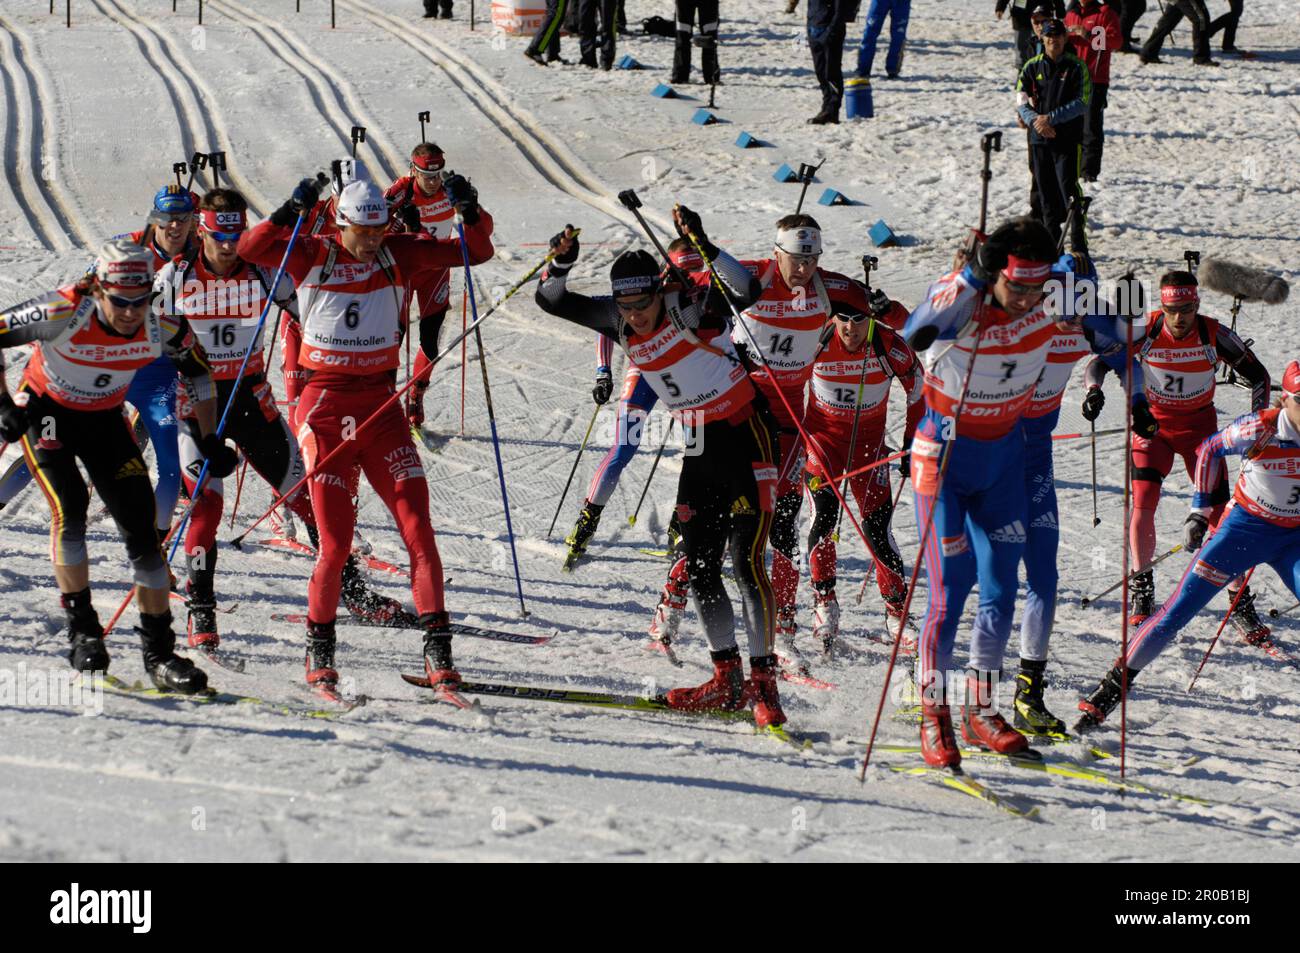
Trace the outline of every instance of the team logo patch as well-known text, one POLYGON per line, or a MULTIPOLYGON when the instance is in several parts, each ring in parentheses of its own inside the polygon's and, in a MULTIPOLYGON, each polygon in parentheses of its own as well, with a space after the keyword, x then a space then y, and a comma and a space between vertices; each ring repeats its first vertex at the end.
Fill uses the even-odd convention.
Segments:
POLYGON ((1050 512, 1045 512, 1031 521, 1030 528, 1037 528, 1046 529, 1059 532, 1059 525, 1055 516, 1050 512))
POLYGON ((1202 560, 1198 559, 1193 565, 1192 572, 1197 576, 1217 587, 1221 587, 1227 584, 1230 578, 1228 574, 1221 571, 1210 565, 1202 560))
POLYGON ((143 462, 138 456, 125 462, 116 474, 115 479, 120 480, 143 476, 147 476, 147 471, 143 462))
POLYGON ((955 537, 941 537, 940 539, 942 552, 945 557, 951 557, 969 551, 969 543, 966 535, 963 533, 955 537))
POLYGON ((1026 530, 1021 520, 1016 521, 990 533, 988 537, 990 541, 1014 544, 1023 544, 1026 540, 1026 530))

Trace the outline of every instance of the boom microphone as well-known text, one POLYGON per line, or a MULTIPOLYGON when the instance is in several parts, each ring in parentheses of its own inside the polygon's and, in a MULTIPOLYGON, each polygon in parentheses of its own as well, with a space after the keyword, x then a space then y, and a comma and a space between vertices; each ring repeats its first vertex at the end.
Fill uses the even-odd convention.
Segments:
POLYGON ((1258 301, 1273 305, 1281 304, 1288 298, 1289 284, 1282 278, 1264 271, 1224 260, 1207 258, 1201 265, 1199 279, 1206 286, 1213 290, 1248 301, 1258 301))

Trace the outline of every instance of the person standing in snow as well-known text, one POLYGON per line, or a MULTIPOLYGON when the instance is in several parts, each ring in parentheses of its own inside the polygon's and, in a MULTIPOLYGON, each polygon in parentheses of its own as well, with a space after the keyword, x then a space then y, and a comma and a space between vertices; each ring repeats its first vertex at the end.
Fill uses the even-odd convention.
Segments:
POLYGON ((1104 142, 1104 112, 1107 107, 1112 52, 1122 46, 1123 36, 1119 18, 1110 5, 1099 0, 1076 0, 1064 19, 1073 53, 1088 66, 1092 83, 1091 99, 1084 117, 1081 176, 1084 182, 1095 182, 1100 175, 1104 142))
POLYGON ((1064 0, 996 0, 995 15, 998 19, 1002 19, 1009 6, 1011 23, 1015 32, 1017 57, 1017 71, 1021 69, 1027 61, 1037 54, 1039 38, 1033 24, 1034 16, 1039 15, 1045 18, 1060 18, 1064 16, 1064 0))
POLYGON ((808 120, 809 125, 838 124, 844 89, 842 59, 847 23, 856 17, 860 0, 809 0, 807 14, 807 37, 822 97, 820 112, 808 120))
POLYGON ((902 66, 910 13, 911 0, 870 0, 862 38, 859 46, 856 76, 861 77, 870 77, 879 36, 883 28, 885 17, 890 17, 890 39, 886 62, 886 76, 891 79, 898 78, 902 66))

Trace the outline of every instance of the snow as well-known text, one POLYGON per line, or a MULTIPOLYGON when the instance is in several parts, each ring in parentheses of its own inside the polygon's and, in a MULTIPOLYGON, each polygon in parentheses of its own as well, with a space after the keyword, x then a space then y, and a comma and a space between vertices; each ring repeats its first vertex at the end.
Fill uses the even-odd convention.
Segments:
MULTIPOLYGON (((856 607, 850 597, 868 563, 860 543, 842 543, 844 628, 856 651, 815 668, 833 692, 782 684, 793 726, 819 734, 810 752, 788 749, 734 724, 488 699, 480 716, 433 704, 396 676, 418 666, 418 633, 341 626, 340 669, 370 704, 334 720, 306 720, 258 709, 104 697, 98 716, 48 702, 0 700, 0 857, 9 860, 640 859, 673 860, 1296 860, 1296 673, 1226 632, 1193 694, 1185 688, 1227 604, 1221 596, 1146 673, 1130 705, 1130 776, 1218 803, 1210 808, 974 761, 972 776, 1043 807, 1036 824, 882 767, 908 757, 878 753, 864 785, 855 778, 888 656, 862 635, 883 628, 875 591, 856 607)), ((0 13, 5 182, 0 191, 0 305, 15 302, 77 274, 100 239, 137 226, 172 164, 199 149, 226 150, 232 180, 264 215, 297 181, 348 150, 351 125, 368 127, 363 154, 379 179, 401 173, 423 109, 453 168, 469 173, 497 223, 498 258, 477 271, 485 293, 497 297, 541 257, 547 237, 569 222, 585 229, 576 285, 599 290, 612 255, 642 240, 614 195, 633 186, 660 227, 675 200, 701 210, 711 235, 738 254, 765 255, 774 220, 794 207, 798 186, 772 182, 776 165, 828 158, 808 201, 827 231, 827 265, 856 275, 864 251, 881 256, 876 282, 910 305, 943 270, 978 212, 979 134, 1006 129, 990 193, 990 220, 1024 210, 1028 171, 1012 115, 1010 30, 980 5, 916 0, 903 79, 875 84, 876 119, 817 129, 803 123, 818 107, 800 13, 786 16, 772 0, 736 0, 726 6, 715 126, 688 121, 709 91, 695 84, 674 101, 649 96, 671 61, 671 41, 632 37, 621 43, 648 71, 541 70, 520 55, 525 41, 458 21, 419 21, 412 0, 340 1, 337 31, 320 5, 296 16, 289 4, 205 3, 203 28, 158 0, 93 0, 76 6, 72 31, 38 4, 0 13), (883 216, 905 244, 875 251, 865 231, 883 216), (829 209, 811 203, 828 186, 858 203, 829 209), (772 145, 743 151, 731 145, 743 129, 772 145)), ((644 649, 644 633, 666 567, 643 553, 667 524, 681 453, 670 444, 637 527, 626 525, 653 458, 642 452, 627 470, 591 549, 594 558, 569 577, 559 572, 566 533, 613 424, 612 405, 602 412, 551 541, 544 537, 590 417, 591 336, 539 314, 527 289, 491 317, 483 332, 530 618, 520 621, 477 357, 469 347, 464 434, 426 463, 452 612, 470 623, 557 636, 542 648, 460 639, 457 661, 475 679, 638 693, 704 679, 709 659, 692 610, 682 631, 680 671, 644 649)), ((1104 279, 1133 266, 1150 280, 1192 248, 1297 278, 1297 55, 1300 27, 1287 0, 1249 3, 1238 42, 1263 58, 1194 71, 1183 29, 1160 67, 1115 57, 1104 176, 1093 189, 1093 245, 1104 279)), ((1056 456, 1062 523, 1061 592, 1049 674, 1049 706, 1066 716, 1118 653, 1119 600, 1080 610, 1079 601, 1119 576, 1122 441, 1099 440, 1100 527, 1093 531, 1087 442, 1061 441, 1056 456)), ((208 666, 220 689, 303 704, 301 629, 268 616, 305 610, 307 558, 257 547, 220 554, 223 643, 249 662, 246 675, 208 666)), ((46 556, 47 506, 30 487, 0 515, 0 670, 42 677, 66 671, 60 614, 46 556)), ((1295 298, 1282 307, 1245 306, 1238 323, 1276 379, 1295 351, 1295 298)), ((97 607, 106 619, 126 592, 128 575, 113 526, 101 518, 89 534, 97 607)), ((434 429, 459 432, 461 359, 455 354, 436 372, 428 403, 434 429)), ((380 557, 404 566, 400 542, 373 496, 362 496, 360 528, 380 557)), ((1177 541, 1190 492, 1175 473, 1158 517, 1161 550, 1177 541)), ((113 672, 131 681, 143 675, 128 626, 112 634, 113 672)), ((1253 579, 1262 609, 1294 602, 1270 570, 1253 579)), ((910 565, 917 534, 908 493, 894 525, 910 565)), ((271 501, 264 485, 247 481, 238 526, 271 501)), ((915 728, 884 717, 881 742, 914 744, 915 728)), ((1220 388, 1222 419, 1248 409, 1246 391, 1220 388)), ((1156 573, 1162 598, 1185 563, 1176 556, 1156 573)), ((1071 389, 1060 432, 1085 430, 1071 389)), ((400 577, 371 573, 377 588, 408 598, 400 577)), ((1120 400, 1112 399, 1097 427, 1119 426, 1120 400)), ((1206 311, 1226 319, 1229 300, 1209 292, 1206 311)), ((1274 623, 1281 642, 1297 643, 1294 620, 1274 623)), ((665 9, 632 0, 630 22, 665 9)), ((799 623, 812 622, 806 585, 799 623)))

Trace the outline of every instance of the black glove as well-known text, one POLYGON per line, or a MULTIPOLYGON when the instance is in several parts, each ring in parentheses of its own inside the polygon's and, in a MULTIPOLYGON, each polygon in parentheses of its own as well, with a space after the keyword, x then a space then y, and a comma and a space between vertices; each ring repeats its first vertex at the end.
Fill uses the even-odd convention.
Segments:
POLYGON ((6 443, 15 443, 25 434, 29 427, 29 417, 27 408, 18 406, 7 392, 2 392, 0 396, 0 435, 6 443))
POLYGON ((874 289, 871 293, 869 300, 870 313, 874 318, 881 319, 887 315, 892 307, 892 301, 888 295, 881 289, 874 289))
POLYGON ((1136 404, 1132 410, 1132 430, 1135 435, 1149 439, 1155 436, 1159 430, 1159 426, 1147 403, 1143 401, 1136 404))
POLYGON ((419 233, 423 230, 418 207, 413 203, 408 203, 398 207, 397 216, 404 230, 409 233, 419 233))
POLYGON ((901 456, 898 460, 897 468, 901 479, 905 480, 909 478, 910 474, 910 448, 904 448, 901 456))
POLYGON ((208 472, 211 477, 221 479, 231 475, 238 465, 238 455, 225 444, 214 432, 203 437, 198 442, 199 450, 208 462, 208 472))
POLYGON ((1082 405, 1082 414, 1085 419, 1091 422, 1098 418, 1105 404, 1105 397, 1101 387, 1094 386, 1089 388, 1082 405))
POLYGON ((1183 545, 1185 550, 1190 553, 1195 552, 1200 548, 1208 529, 1208 519, 1199 512, 1193 512, 1186 518, 1183 529, 1183 545))
POLYGON ((271 214, 270 219, 273 224, 279 227, 287 227, 293 225, 300 214, 306 216, 319 201, 321 189, 330 182, 324 174, 318 173, 316 178, 303 178, 295 188, 289 200, 271 214))
MULTIPOLYGON (((568 251, 562 254, 557 255, 552 259, 554 263, 567 269, 575 263, 579 255, 579 239, 575 236, 568 251)), ((555 250, 565 238, 565 233, 574 229, 572 225, 566 224, 565 230, 557 234, 550 239, 550 248, 555 250)))
POLYGON ((612 394, 613 388, 613 382, 612 377, 608 370, 598 373, 595 385, 592 392, 593 399, 597 406, 603 405, 608 402, 612 394))
POLYGON ((703 250, 709 261, 713 261, 718 253, 718 249, 709 240, 702 224, 702 220, 699 214, 685 206, 678 206, 678 214, 682 223, 676 227, 680 237, 687 238, 693 235, 695 239, 703 250))
POLYGON ((1014 230, 1014 225, 1006 224, 997 229, 981 242, 969 264, 972 273, 976 279, 986 284, 992 284, 1001 270, 1006 267, 1010 250, 1010 244, 1014 230))
POLYGON ((457 174, 452 174, 445 179, 443 184, 449 201, 458 211, 466 224, 473 225, 478 221, 477 191, 464 176, 457 174))

